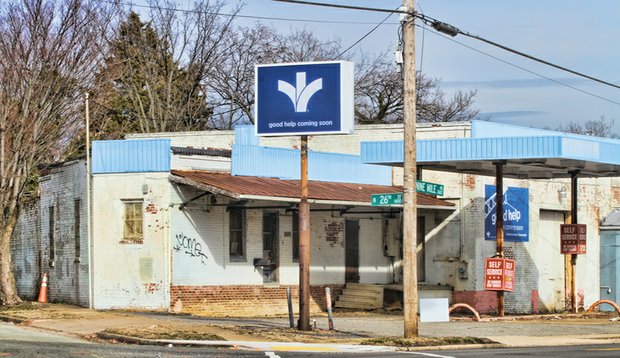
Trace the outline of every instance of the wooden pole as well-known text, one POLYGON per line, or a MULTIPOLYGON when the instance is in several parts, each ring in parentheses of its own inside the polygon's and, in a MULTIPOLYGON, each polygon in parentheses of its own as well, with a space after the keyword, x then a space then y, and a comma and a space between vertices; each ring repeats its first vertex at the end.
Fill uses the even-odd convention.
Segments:
POLYGON ((403 33, 404 51, 403 55, 404 65, 404 174, 403 201, 403 256, 404 338, 418 337, 418 296, 416 251, 417 241, 416 237, 417 233, 416 156, 416 82, 415 51, 414 0, 405 0, 404 5, 408 14, 403 25, 403 33))
POLYGON ((298 329, 304 331, 310 330, 309 304, 310 296, 310 232, 309 228, 310 220, 310 213, 308 199, 308 137, 304 134, 301 138, 301 195, 299 207, 299 308, 299 316, 298 329))
MULTIPOLYGON (((504 256, 504 231, 503 208, 503 169, 504 163, 502 162, 495 163, 496 169, 496 243, 496 256, 503 258, 504 256)), ((504 291, 497 291, 498 305, 498 317, 504 317, 504 291)))
MULTIPOLYGON (((571 175, 571 224, 578 224, 578 182, 577 178, 579 173, 578 171, 574 171, 570 173, 571 175)), ((571 254, 571 273, 570 277, 571 297, 571 313, 577 313, 578 307, 576 287, 576 272, 577 254, 571 254)))

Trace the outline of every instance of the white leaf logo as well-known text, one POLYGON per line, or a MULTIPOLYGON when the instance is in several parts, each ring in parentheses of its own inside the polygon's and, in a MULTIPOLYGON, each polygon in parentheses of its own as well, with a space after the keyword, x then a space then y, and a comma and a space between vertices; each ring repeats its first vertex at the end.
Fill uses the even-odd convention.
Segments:
POLYGON ((322 78, 317 79, 306 86, 306 72, 296 72, 296 86, 294 87, 289 83, 278 79, 278 91, 282 92, 287 95, 293 104, 295 112, 306 112, 307 110, 308 103, 313 95, 317 92, 322 89, 322 78))

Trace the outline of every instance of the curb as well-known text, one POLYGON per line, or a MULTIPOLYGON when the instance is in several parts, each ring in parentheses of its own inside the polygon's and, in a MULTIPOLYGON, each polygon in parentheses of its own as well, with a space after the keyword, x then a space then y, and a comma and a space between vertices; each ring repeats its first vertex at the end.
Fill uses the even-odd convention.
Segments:
POLYGON ((130 344, 164 346, 170 345, 183 346, 204 346, 227 347, 239 347, 240 345, 236 343, 223 341, 192 341, 170 340, 150 339, 140 338, 129 336, 104 332, 97 332, 96 336, 101 339, 109 340, 113 340, 124 343, 130 344))
POLYGON ((428 346, 402 347, 399 347, 398 351, 433 351, 454 350, 477 349, 482 349, 505 348, 512 348, 512 346, 500 343, 490 343, 488 344, 472 344, 450 345, 428 346))
POLYGON ((17 324, 21 324, 27 321, 28 320, 26 320, 5 315, 0 315, 0 321, 2 321, 17 324))
MULTIPOLYGON (((250 342, 228 341, 205 341, 183 340, 149 339, 140 338, 104 332, 99 332, 95 335, 100 339, 113 340, 128 344, 166 346, 170 345, 188 347, 197 347, 202 346, 219 347, 242 348, 253 350, 259 349, 257 345, 271 344, 278 345, 284 345, 303 346, 307 344, 295 342, 288 342, 284 343, 274 342, 250 342)), ((368 351, 367 349, 373 347, 380 348, 385 348, 385 352, 394 351, 435 351, 465 349, 479 349, 508 348, 508 345, 499 343, 492 343, 488 344, 470 344, 454 345, 432 346, 401 347, 385 346, 375 346, 359 345, 360 351, 368 351)), ((324 346, 328 348, 336 348, 340 344, 325 344, 324 346)), ((342 345, 346 347, 352 345, 342 345)), ((316 346, 311 344, 307 346, 316 346)), ((304 350, 295 350, 302 352, 304 350)))

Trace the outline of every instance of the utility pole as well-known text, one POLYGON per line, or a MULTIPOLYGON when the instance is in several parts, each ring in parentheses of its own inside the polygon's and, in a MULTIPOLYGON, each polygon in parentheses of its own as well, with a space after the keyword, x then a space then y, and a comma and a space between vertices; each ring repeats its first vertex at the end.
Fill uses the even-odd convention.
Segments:
POLYGON ((404 267, 403 271, 404 323, 404 338, 418 337, 418 296, 416 251, 417 241, 417 226, 416 159, 416 82, 415 51, 414 0, 404 0, 404 7, 407 14, 403 26, 403 34, 404 50, 403 57, 404 89, 403 93, 404 107, 404 155, 403 220, 403 253, 404 267))
POLYGON ((299 316, 298 329, 304 331, 310 330, 310 316, 309 312, 310 296, 310 231, 309 227, 310 223, 310 213, 308 199, 308 136, 304 134, 301 138, 301 197, 299 207, 299 302, 299 316))

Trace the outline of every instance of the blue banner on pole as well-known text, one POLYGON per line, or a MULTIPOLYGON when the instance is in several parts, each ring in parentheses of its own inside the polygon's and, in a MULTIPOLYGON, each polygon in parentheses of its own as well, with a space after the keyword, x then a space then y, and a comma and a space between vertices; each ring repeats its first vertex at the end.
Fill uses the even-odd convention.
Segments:
MULTIPOLYGON (((529 242, 529 190, 526 188, 508 187, 503 194, 504 240, 508 242, 529 242)), ((496 221, 497 217, 496 206, 497 202, 496 197, 496 187, 493 185, 485 185, 485 240, 496 240, 496 221)))

